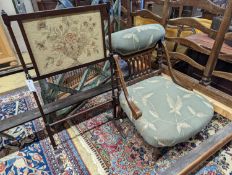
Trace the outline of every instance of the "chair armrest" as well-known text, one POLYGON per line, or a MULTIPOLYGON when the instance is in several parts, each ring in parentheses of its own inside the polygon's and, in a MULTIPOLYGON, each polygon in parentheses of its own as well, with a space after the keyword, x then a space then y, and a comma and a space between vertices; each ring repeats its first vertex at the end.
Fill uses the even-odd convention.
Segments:
POLYGON ((192 91, 193 89, 179 81, 176 77, 173 70, 170 58, 169 52, 166 45, 165 41, 162 41, 162 45, 164 50, 165 57, 167 60, 168 70, 172 79, 173 82, 183 87, 184 88, 192 91))
POLYGON ((124 94, 129 107, 132 112, 132 115, 135 120, 136 120, 142 116, 142 113, 135 103, 130 99, 129 94, 127 90, 125 81, 124 80, 123 74, 119 65, 119 57, 118 55, 114 55, 113 57, 116 65, 116 69, 115 71, 119 79, 124 94))

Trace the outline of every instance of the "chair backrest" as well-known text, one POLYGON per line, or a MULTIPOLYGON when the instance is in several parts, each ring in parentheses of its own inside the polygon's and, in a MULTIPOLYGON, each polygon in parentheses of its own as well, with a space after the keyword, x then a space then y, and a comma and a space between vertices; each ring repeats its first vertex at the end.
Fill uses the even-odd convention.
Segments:
MULTIPOLYGON (((121 55, 122 58, 127 62, 128 68, 128 84, 133 84, 144 79, 160 74, 162 70, 162 56, 163 58, 162 50, 162 46, 161 41, 158 41, 158 43, 159 47, 155 46, 145 50, 139 51, 133 54, 125 55, 121 55), (155 54, 154 54, 156 49, 157 53, 157 57, 155 60, 155 54)), ((141 17, 153 19, 159 22, 160 23, 162 23, 162 18, 159 16, 154 14, 149 11, 144 9, 140 10, 132 10, 132 0, 127 0, 122 3, 122 5, 125 10, 121 10, 124 11, 126 15, 124 23, 127 29, 128 28, 133 27, 135 24, 134 18, 138 16, 141 17)))
MULTIPOLYGON (((130 9, 130 13, 131 12, 129 15, 132 20, 131 25, 135 24, 137 22, 133 21, 138 15, 140 17, 149 19, 153 20, 158 23, 166 27, 167 23, 167 19, 169 18, 169 8, 168 1, 160 0, 151 0, 153 1, 148 1, 154 3, 158 5, 162 5, 163 6, 161 12, 159 12, 163 15, 156 14, 147 9, 143 9, 137 10, 130 9)), ((147 4, 146 0, 145 3, 146 4, 147 4)))
MULTIPOLYGON (((218 35, 220 35, 220 31, 216 31, 205 26, 198 20, 201 18, 189 17, 178 17, 180 18, 168 19, 167 22, 167 28, 179 27, 178 37, 166 37, 167 41, 173 42, 186 47, 207 55, 209 56, 211 54, 211 50, 212 50, 211 46, 213 47, 214 40, 209 38, 211 37, 215 37, 214 38, 218 35), (192 30, 196 31, 201 34, 197 35, 193 32, 191 36, 186 37, 182 37, 181 34, 185 29, 192 30)), ((208 0, 204 0, 196 1, 186 0, 174 1, 166 0, 167 3, 169 7, 169 9, 174 5, 192 6, 195 7, 199 8, 204 9, 216 15, 223 15, 226 9, 220 7, 208 0)), ((174 51, 170 53, 171 57, 177 58, 190 64, 194 67, 203 71, 204 67, 198 64, 191 59, 185 55, 181 53, 175 52, 176 50, 175 48, 174 51)), ((219 53, 218 58, 224 61, 231 62, 231 61, 228 57, 228 55, 224 53, 219 53)), ((223 20, 225 20, 227 16, 224 16, 223 20)), ((228 20, 227 23, 231 23, 228 20)))
POLYGON ((231 82, 232 82, 232 73, 220 71, 215 70, 216 64, 218 61, 218 59, 225 58, 227 62, 229 62, 231 67, 232 59, 232 53, 228 54, 219 54, 225 40, 225 39, 231 41, 232 43, 232 32, 227 32, 229 27, 231 23, 232 17, 232 1, 230 0, 229 0, 227 5, 225 13, 222 21, 217 34, 215 40, 212 51, 210 55, 204 71, 203 83, 207 84, 208 83, 209 83, 212 76, 214 76, 228 80, 231 82))

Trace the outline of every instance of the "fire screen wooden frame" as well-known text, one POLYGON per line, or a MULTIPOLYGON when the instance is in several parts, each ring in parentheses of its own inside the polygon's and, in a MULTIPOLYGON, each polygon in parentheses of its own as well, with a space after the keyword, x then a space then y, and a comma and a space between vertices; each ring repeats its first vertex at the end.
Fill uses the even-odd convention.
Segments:
MULTIPOLYGON (((112 57, 108 56, 105 42, 104 21, 107 21, 109 27, 110 22, 108 11, 109 11, 109 4, 100 4, 102 5, 88 6, 58 10, 38 12, 34 13, 8 16, 5 12, 2 12, 2 17, 7 27, 26 76, 29 81, 35 81, 47 78, 56 75, 109 60, 110 61, 111 79, 112 99, 108 101, 90 109, 74 114, 68 116, 52 123, 49 122, 46 116, 49 112, 47 111, 46 107, 41 104, 36 90, 31 90, 37 103, 40 113, 45 123, 45 126, 54 149, 56 149, 57 146, 53 137, 53 133, 51 127, 74 117, 80 116, 78 119, 85 114, 97 108, 101 108, 105 105, 110 105, 114 106, 114 117, 116 117, 116 99, 114 93, 113 61, 112 57), (15 35, 11 26, 11 22, 16 22, 18 23, 20 29, 26 45, 36 73, 36 77, 31 77, 21 53, 15 35)), ((102 90, 98 87, 81 94, 79 96, 80 99, 96 96, 100 95, 102 90)), ((69 96, 64 105, 63 103, 63 108, 72 105, 76 100, 69 96)), ((111 51, 111 30, 108 31, 109 45, 109 51, 111 51)), ((76 94, 74 98, 78 98, 78 94, 76 94)))

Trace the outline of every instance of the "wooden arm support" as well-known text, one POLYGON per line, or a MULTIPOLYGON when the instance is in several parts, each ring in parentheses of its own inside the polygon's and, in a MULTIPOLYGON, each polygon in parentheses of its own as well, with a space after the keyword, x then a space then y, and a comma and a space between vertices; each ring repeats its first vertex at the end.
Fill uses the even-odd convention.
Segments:
POLYGON ((168 70, 173 82, 174 82, 179 85, 182 86, 182 87, 192 91, 193 89, 179 81, 176 77, 173 70, 170 58, 169 52, 167 48, 166 44, 163 40, 162 44, 164 51, 165 57, 167 60, 168 70))
POLYGON ((126 87, 126 84, 124 80, 123 74, 119 65, 119 57, 118 55, 114 55, 113 57, 116 65, 116 69, 115 71, 119 79, 123 91, 127 102, 129 107, 132 112, 132 115, 135 120, 136 120, 142 116, 142 113, 135 103, 133 102, 129 96, 129 94, 126 87))

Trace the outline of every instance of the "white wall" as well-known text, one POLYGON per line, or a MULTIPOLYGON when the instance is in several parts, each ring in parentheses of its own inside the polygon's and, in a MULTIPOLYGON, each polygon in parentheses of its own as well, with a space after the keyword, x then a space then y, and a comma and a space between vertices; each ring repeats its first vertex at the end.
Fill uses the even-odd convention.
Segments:
MULTIPOLYGON (((12 0, 0 0, 0 11, 4 10, 8 15, 12 15, 16 14, 16 13, 12 0)), ((18 26, 19 25, 14 22, 12 23, 12 27, 15 33, 15 36, 18 42, 20 48, 22 52, 27 52, 27 50, 22 36, 20 30, 18 26)), ((33 8, 31 2, 28 0, 23 0, 25 1, 25 5, 28 13, 33 12, 33 8)), ((8 32, 6 28, 5 29, 6 33, 8 32)), ((8 38, 10 38, 9 36, 8 38)))

